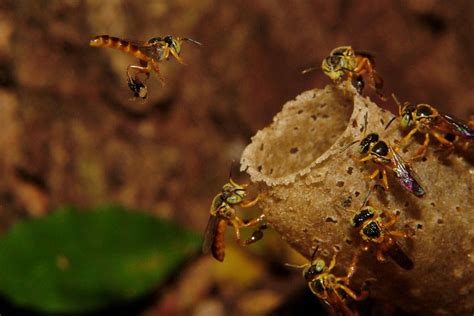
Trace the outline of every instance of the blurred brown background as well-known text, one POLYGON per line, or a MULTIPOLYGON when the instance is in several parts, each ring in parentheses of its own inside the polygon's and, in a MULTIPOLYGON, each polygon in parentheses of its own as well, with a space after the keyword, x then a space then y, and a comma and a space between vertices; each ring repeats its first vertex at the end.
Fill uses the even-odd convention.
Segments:
MULTIPOLYGON (((59 206, 70 205, 86 207, 113 202, 147 211, 172 220, 196 231, 204 231, 212 197, 227 180, 231 161, 238 161, 243 149, 257 130, 267 125, 285 102, 305 90, 323 86, 330 81, 319 71, 301 76, 301 70, 317 64, 335 47, 345 45, 376 53, 378 71, 384 78, 386 95, 395 91, 400 100, 428 103, 464 119, 474 114, 474 2, 469 0, 447 1, 414 0, 380 1, 204 1, 177 0, 173 1, 13 1, 5 0, 0 3, 0 158, 0 226, 3 231, 20 218, 41 216, 59 206), (162 88, 154 76, 148 81, 149 99, 145 102, 131 100, 125 78, 126 65, 135 62, 133 58, 115 50, 88 47, 89 39, 100 34, 143 40, 169 34, 191 37, 203 43, 202 48, 184 42, 181 57, 189 64, 183 67, 173 60, 163 63, 161 69, 167 85, 162 88)), ((263 279, 261 268, 259 282, 272 282, 270 270, 263 279)), ((382 105, 394 110, 393 100, 382 105)), ((282 280, 277 286, 267 285, 277 293, 282 280)), ((229 310, 239 313, 235 304, 229 310)))

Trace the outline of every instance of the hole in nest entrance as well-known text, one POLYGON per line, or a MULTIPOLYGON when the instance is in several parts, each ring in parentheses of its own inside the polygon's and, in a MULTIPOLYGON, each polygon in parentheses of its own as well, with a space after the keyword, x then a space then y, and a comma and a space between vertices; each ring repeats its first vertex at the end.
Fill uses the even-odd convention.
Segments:
POLYGON ((323 94, 319 94, 315 99, 296 100, 293 107, 284 107, 271 125, 260 131, 257 138, 259 142, 255 149, 259 153, 252 157, 255 166, 264 166, 259 171, 268 177, 271 169, 275 170, 271 176, 275 180, 286 177, 306 168, 333 146, 350 123, 350 118, 353 111, 353 99, 347 99, 339 89, 327 88, 323 94), (323 109, 319 108, 323 103, 327 104, 323 109), (260 145, 265 141, 265 147, 260 145), (314 113, 317 107, 318 112, 314 113))
POLYGON ((339 222, 336 220, 338 219, 332 216, 327 216, 325 220, 325 222, 331 223, 335 223, 339 222))

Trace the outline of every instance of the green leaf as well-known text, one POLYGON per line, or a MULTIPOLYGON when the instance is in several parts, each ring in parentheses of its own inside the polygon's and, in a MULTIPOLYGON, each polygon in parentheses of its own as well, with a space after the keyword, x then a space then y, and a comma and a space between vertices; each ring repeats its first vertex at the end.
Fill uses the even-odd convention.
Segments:
POLYGON ((17 305, 47 312, 80 312, 93 310, 116 301, 130 300, 146 293, 166 279, 188 255, 198 250, 201 243, 200 236, 152 216, 136 212, 129 212, 119 207, 109 207, 85 212, 70 208, 61 209, 44 218, 17 223, 0 241, 0 292, 17 305))

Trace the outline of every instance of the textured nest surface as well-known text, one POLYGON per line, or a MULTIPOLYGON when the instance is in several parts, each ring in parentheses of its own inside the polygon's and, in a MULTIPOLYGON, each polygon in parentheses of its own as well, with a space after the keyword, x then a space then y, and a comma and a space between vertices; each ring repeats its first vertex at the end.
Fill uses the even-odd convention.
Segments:
MULTIPOLYGON (((328 86, 322 90, 317 89, 305 92, 283 106, 283 110, 275 116, 273 123, 256 134, 242 156, 242 169, 249 173, 252 181, 258 183, 263 196, 260 204, 270 223, 294 248, 309 258, 315 246, 319 246, 319 255, 329 260, 338 251, 335 275, 343 275, 355 251, 360 251, 360 235, 350 224, 351 217, 362 204, 370 185, 368 177, 375 167, 372 162, 360 163, 356 145, 348 147, 350 143, 361 139, 367 133, 376 132, 391 145, 398 143, 403 136, 395 122, 385 131, 385 126, 394 115, 381 109, 371 101, 341 87, 328 86)), ((412 165, 428 193, 421 199, 402 189, 392 173, 388 171, 389 192, 373 192, 368 203, 382 211, 388 211, 399 217, 394 229, 411 229, 416 233, 411 240, 399 239, 400 244, 416 263, 412 271, 404 271, 389 259, 385 263, 377 262, 374 251, 362 253, 356 272, 350 286, 357 291, 363 286, 369 287, 372 297, 389 301, 407 310, 429 312, 439 314, 461 314, 474 310, 474 238, 472 206, 474 202, 473 188, 474 168, 467 160, 456 152, 448 156, 436 148, 436 141, 432 141, 425 159, 413 161, 412 165)), ((421 142, 416 136, 407 148, 399 153, 408 161, 421 142)))

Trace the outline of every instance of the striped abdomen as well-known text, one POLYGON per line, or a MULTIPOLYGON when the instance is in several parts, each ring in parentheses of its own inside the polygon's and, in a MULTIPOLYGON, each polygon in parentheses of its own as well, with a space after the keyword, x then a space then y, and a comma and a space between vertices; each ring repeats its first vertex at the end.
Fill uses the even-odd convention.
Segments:
POLYGON ((141 52, 138 47, 116 37, 111 37, 107 35, 102 35, 100 36, 96 36, 94 39, 90 40, 90 46, 99 47, 105 47, 117 49, 129 54, 137 58, 149 62, 150 58, 141 52))
POLYGON ((217 225, 214 239, 212 244, 211 251, 214 258, 221 262, 224 260, 225 252, 225 233, 228 223, 227 225, 227 220, 221 219, 220 219, 217 225))

